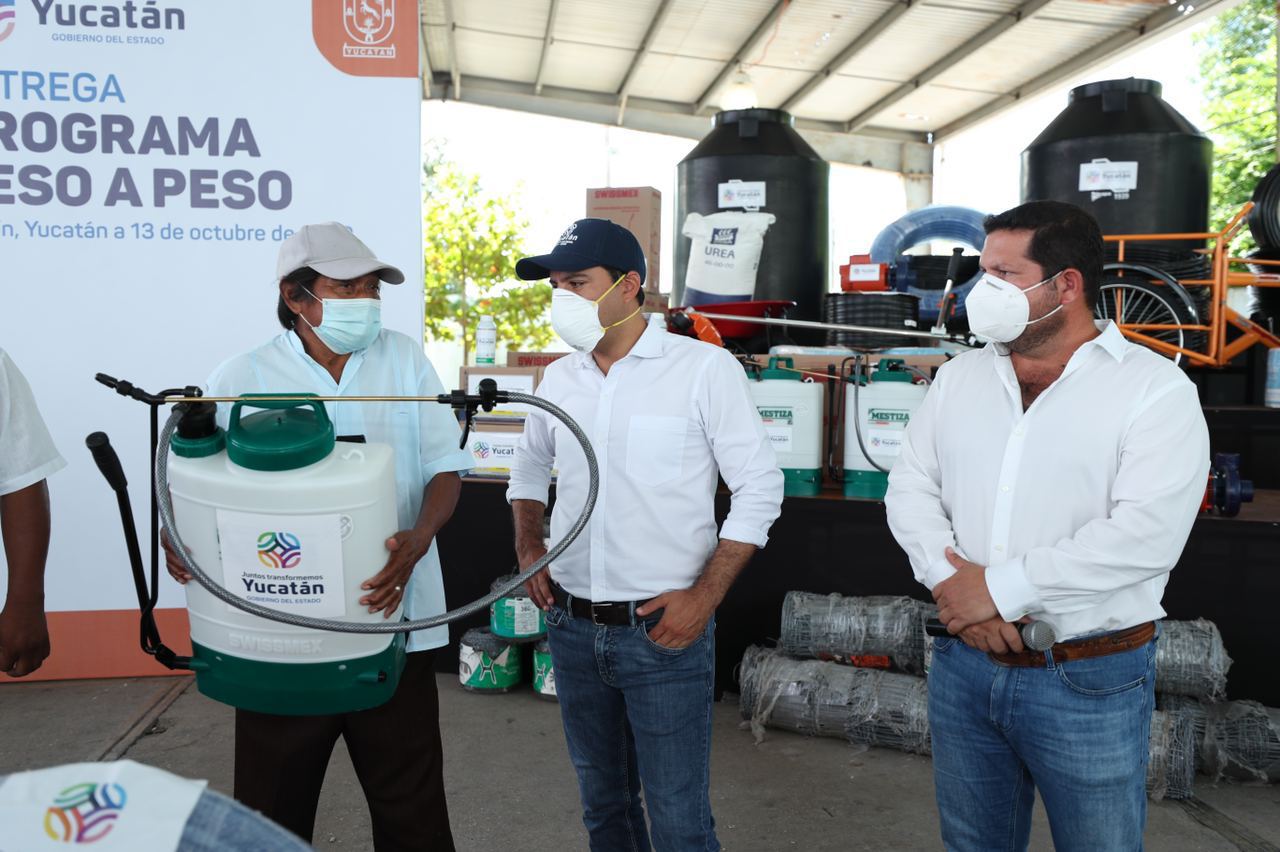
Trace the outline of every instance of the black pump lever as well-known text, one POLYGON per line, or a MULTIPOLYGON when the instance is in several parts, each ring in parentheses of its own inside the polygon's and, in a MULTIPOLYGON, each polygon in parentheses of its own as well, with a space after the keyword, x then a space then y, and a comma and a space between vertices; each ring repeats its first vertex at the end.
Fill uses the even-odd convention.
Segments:
POLYGON ((140 611, 140 645, 142 650, 170 669, 190 669, 190 658, 178 655, 162 643, 154 617, 154 611, 158 598, 158 565, 153 563, 149 588, 145 574, 143 561, 131 505, 128 496, 127 481, 117 455, 106 434, 100 431, 87 435, 86 444, 105 479, 116 494, 140 611))

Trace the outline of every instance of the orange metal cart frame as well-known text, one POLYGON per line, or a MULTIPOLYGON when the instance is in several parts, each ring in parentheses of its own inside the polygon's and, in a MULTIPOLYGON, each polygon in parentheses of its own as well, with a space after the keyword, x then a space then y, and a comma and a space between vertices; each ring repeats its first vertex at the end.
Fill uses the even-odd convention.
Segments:
MULTIPOLYGON (((1104 241, 1117 244, 1117 261, 1124 262, 1129 244, 1197 240, 1209 241, 1210 246, 1200 251, 1210 258, 1211 277, 1207 279, 1177 279, 1185 287, 1210 287, 1209 316, 1198 325, 1145 324, 1117 322, 1120 331, 1128 338, 1170 357, 1183 356, 1190 364, 1208 367, 1221 367, 1256 343, 1271 348, 1280 348, 1280 338, 1227 305, 1228 288, 1241 286, 1280 287, 1280 269, 1275 273, 1256 273, 1239 270, 1245 264, 1280 267, 1280 261, 1248 260, 1230 255, 1230 245, 1245 224, 1246 217, 1253 205, 1250 201, 1236 214, 1222 231, 1198 233, 1107 235, 1104 241), (1146 332, 1178 330, 1204 332, 1204 344, 1196 349, 1181 347, 1153 337, 1146 332), (1228 342, 1227 327, 1235 328, 1241 333, 1228 342)), ((1123 294, 1117 294, 1116 315, 1123 317, 1123 294)), ((1150 283, 1163 286, 1163 282, 1155 280, 1150 283)))

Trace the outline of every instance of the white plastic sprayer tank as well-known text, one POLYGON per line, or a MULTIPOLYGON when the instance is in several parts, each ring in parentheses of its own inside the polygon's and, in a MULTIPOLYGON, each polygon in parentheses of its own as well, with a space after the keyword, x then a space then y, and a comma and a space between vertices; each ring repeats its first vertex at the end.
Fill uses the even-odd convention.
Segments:
POLYGON ((901 451, 903 436, 911 417, 922 405, 928 386, 914 383, 912 374, 900 359, 882 359, 870 377, 863 376, 861 386, 855 385, 855 377, 850 376, 845 391, 844 462, 845 496, 882 499, 887 489, 888 473, 901 451))
POLYGON ((804 381, 804 375, 794 368, 792 358, 770 357, 767 368, 761 369, 749 384, 753 400, 761 417, 785 479, 785 494, 789 496, 814 496, 821 492, 823 396, 823 385, 804 381))
MULTIPOLYGON (((177 530, 199 567, 237 596, 273 609, 317 618, 374 623, 385 622, 384 612, 370 613, 358 600, 369 592, 359 586, 383 568, 389 555, 384 542, 398 530, 393 452, 388 445, 369 443, 335 443, 333 427, 321 403, 260 401, 233 405, 227 430, 208 428, 203 435, 173 437, 169 479, 177 530), (241 417, 244 405, 272 410, 241 417)), ((197 687, 208 696, 235 706, 261 712, 304 715, 345 712, 377 706, 392 697, 404 663, 404 634, 352 634, 306 629, 250 615, 219 600, 194 580, 186 585, 197 687)))

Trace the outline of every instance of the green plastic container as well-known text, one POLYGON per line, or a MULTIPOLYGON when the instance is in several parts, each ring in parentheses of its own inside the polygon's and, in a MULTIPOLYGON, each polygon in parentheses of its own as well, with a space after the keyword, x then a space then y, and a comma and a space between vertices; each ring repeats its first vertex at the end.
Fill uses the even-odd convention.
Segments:
MULTIPOLYGON (((546 626, 544 612, 533 602, 522 585, 506 596, 495 601, 490 607, 490 630, 497 636, 516 642, 534 642, 546 635, 546 626)), ((491 584, 490 591, 494 591, 514 578, 514 574, 498 578, 491 584)))
POLYGON ((534 677, 533 683, 536 694, 541 698, 558 701, 555 681, 554 668, 548 642, 544 639, 535 645, 533 653, 534 677))
POLYGON ((520 648, 495 635, 487 628, 473 628, 464 634, 459 647, 459 679, 463 688, 473 692, 506 693, 521 685, 523 671, 520 648))

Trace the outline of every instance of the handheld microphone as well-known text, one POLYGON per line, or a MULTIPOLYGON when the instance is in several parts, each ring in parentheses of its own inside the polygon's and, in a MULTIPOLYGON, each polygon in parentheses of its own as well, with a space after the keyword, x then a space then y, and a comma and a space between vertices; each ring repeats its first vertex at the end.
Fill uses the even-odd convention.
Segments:
MULTIPOLYGON (((1023 643, 1027 649, 1040 652, 1050 649, 1056 642, 1056 632, 1051 624, 1045 621, 1034 621, 1019 625, 1019 630, 1023 643)), ((937 637, 952 637, 945 625, 937 619, 928 619, 925 625, 925 631, 927 635, 937 637)))

